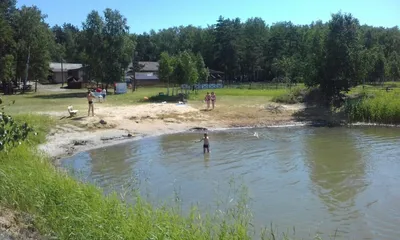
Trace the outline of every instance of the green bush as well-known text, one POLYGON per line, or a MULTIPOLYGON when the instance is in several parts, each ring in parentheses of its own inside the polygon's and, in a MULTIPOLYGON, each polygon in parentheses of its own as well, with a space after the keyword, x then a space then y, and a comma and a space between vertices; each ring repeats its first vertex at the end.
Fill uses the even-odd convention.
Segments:
POLYGON ((291 89, 289 92, 285 93, 282 94, 273 98, 272 101, 279 103, 290 104, 294 104, 304 102, 304 97, 306 93, 306 90, 303 88, 298 87, 291 89))
POLYGON ((21 123, 15 121, 15 120, 12 116, 5 114, 3 102, 0 97, 0 106, 2 110, 0 113, 0 151, 8 150, 13 147, 19 144, 26 139, 29 133, 34 130, 25 122, 21 123))

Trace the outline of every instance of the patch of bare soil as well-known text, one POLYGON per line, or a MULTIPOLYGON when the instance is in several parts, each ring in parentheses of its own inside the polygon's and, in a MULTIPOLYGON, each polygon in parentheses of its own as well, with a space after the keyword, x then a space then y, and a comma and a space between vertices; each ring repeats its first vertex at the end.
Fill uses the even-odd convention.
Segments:
POLYGON ((0 240, 36 240, 49 239, 40 235, 38 231, 35 228, 33 224, 33 218, 26 214, 16 212, 6 208, 0 207, 0 240))

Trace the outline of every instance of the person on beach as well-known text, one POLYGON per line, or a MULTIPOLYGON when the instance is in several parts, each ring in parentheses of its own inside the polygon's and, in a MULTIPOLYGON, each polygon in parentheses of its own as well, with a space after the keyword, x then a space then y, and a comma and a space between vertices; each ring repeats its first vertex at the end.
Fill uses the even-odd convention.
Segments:
POLYGON ((94 108, 93 99, 94 97, 90 90, 88 90, 87 94, 88 106, 89 104, 88 112, 88 116, 90 116, 90 111, 92 111, 92 116, 94 116, 94 108))
POLYGON ((210 152, 209 149, 209 138, 207 133, 204 133, 204 137, 198 142, 202 142, 203 140, 203 153, 206 153, 206 149, 208 154, 210 152))
POLYGON ((214 109, 215 108, 216 96, 214 92, 212 92, 210 97, 212 104, 212 109, 214 109))
POLYGON ((208 91, 205 97, 205 100, 207 104, 207 110, 209 110, 210 106, 211 97, 209 93, 208 91))
POLYGON ((103 100, 105 100, 107 93, 106 89, 105 88, 102 90, 102 94, 103 100))

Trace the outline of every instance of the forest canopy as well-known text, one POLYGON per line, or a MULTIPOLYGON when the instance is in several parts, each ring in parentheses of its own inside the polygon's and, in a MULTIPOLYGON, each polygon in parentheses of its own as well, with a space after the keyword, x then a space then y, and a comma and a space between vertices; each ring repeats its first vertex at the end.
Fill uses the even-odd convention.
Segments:
MULTIPOLYGON (((124 71, 132 61, 159 61, 162 57, 164 62, 168 62, 165 58, 169 56, 190 56, 197 59, 203 59, 206 68, 225 72, 225 82, 271 82, 304 83, 308 86, 319 86, 326 94, 328 99, 353 86, 366 82, 396 81, 400 79, 400 32, 398 27, 386 28, 360 25, 359 20, 350 14, 340 12, 333 14, 328 22, 317 21, 306 25, 297 25, 289 21, 278 22, 270 25, 260 18, 256 17, 245 20, 219 17, 215 23, 204 28, 192 26, 180 26, 139 34, 130 34, 126 17, 121 15, 118 10, 105 9, 102 13, 93 10, 89 13, 82 26, 77 26, 67 23, 50 27, 46 22, 46 16, 36 6, 16 8, 16 0, 7 0, 0 3, 0 78, 3 83, 26 77, 26 63, 29 55, 28 78, 45 81, 48 73, 49 61, 79 63, 90 66, 89 73, 91 78, 104 83, 113 79, 123 79, 124 71)), ((174 74, 170 73, 166 78, 168 82, 191 82, 192 74, 186 74, 188 79, 174 79, 174 74)), ((193 67, 204 63, 192 63, 193 67)), ((160 66, 164 72, 168 67, 160 66)), ((202 73, 201 79, 207 76, 202 73)))

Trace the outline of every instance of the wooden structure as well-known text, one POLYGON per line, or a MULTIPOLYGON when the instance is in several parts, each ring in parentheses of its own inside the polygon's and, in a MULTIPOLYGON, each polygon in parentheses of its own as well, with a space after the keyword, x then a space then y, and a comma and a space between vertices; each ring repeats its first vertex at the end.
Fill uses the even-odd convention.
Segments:
POLYGON ((159 63, 157 62, 145 62, 141 61, 140 60, 139 65, 143 66, 139 72, 137 72, 133 73, 130 69, 132 68, 132 63, 128 66, 128 70, 126 71, 125 80, 128 83, 132 83, 131 78, 132 80, 133 74, 135 74, 135 78, 138 86, 153 86, 160 85, 160 80, 158 76, 159 67, 159 63))
POLYGON ((82 81, 86 80, 85 77, 85 68, 82 64, 78 63, 59 63, 53 62, 49 64, 49 70, 50 68, 48 79, 50 83, 67 83, 70 78, 72 77, 76 80, 82 81))
POLYGON ((225 73, 220 71, 209 69, 209 76, 207 84, 208 82, 208 84, 212 84, 223 83, 223 79, 225 75, 225 73))

